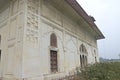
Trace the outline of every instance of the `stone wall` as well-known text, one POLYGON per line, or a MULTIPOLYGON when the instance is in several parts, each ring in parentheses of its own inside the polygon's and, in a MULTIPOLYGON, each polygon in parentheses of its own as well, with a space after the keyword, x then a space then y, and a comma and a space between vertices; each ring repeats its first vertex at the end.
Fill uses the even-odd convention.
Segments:
POLYGON ((81 54, 79 49, 81 44, 84 44, 87 50, 88 54, 88 64, 95 63, 95 57, 96 55, 98 61, 97 48, 97 46, 96 41, 92 34, 91 34, 85 29, 80 25, 79 25, 70 18, 58 10, 45 0, 13 0, 2 8, 0 12, 0 29, 2 54, 1 55, 1 72, 0 76, 3 77, 3 80, 14 80, 18 79, 20 80, 24 77, 24 80, 49 80, 49 77, 53 77, 51 78, 53 79, 59 76, 64 77, 64 75, 68 75, 71 72, 75 73, 73 71, 77 68, 75 67, 80 67, 80 54, 81 54), (50 41, 50 34, 55 33, 57 37, 58 48, 57 52, 58 56, 58 72, 54 74, 51 73, 50 66, 50 48, 51 50, 50 41))
POLYGON ((6 2, 6 5, 4 5, 0 12, 0 28, 1 44, 1 62, 0 77, 2 77, 2 80, 14 80, 20 78, 21 78, 22 68, 22 60, 23 44, 23 40, 24 24, 24 9, 25 3, 24 5, 24 0, 14 0, 10 2, 6 2))
MULTIPOLYGON (((63 76, 61 75, 66 75, 70 72, 74 72, 75 68, 80 66, 80 53, 79 49, 81 44, 84 44, 87 50, 88 54, 88 64, 95 63, 94 54, 95 56, 94 49, 97 53, 97 46, 95 38, 81 26, 80 26, 65 15, 64 15, 45 0, 40 0, 42 1, 36 0, 28 0, 27 5, 27 13, 26 17, 27 17, 25 33, 24 51, 23 54, 23 76, 27 78, 29 77, 36 78, 37 75, 37 77, 41 77, 44 75, 43 79, 44 78, 51 76, 54 78, 55 77, 57 77, 57 74, 63 76), (58 43, 58 73, 53 74, 51 74, 50 65, 50 35, 53 33, 55 33, 57 37, 58 43)), ((28 78, 31 80, 33 80, 32 79, 28 78)))

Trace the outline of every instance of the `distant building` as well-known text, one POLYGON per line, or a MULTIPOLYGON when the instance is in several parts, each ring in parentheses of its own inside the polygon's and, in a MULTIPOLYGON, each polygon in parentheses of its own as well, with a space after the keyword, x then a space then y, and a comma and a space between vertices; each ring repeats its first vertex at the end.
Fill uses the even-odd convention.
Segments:
POLYGON ((0 76, 2 80, 51 80, 66 76, 70 73, 74 73, 74 72, 77 67, 82 68, 88 64, 92 64, 96 62, 99 62, 98 54, 97 41, 99 39, 103 39, 104 37, 103 35, 97 27, 95 23, 94 24, 95 19, 87 14, 81 7, 77 2, 76 0, 0 0, 0 76))

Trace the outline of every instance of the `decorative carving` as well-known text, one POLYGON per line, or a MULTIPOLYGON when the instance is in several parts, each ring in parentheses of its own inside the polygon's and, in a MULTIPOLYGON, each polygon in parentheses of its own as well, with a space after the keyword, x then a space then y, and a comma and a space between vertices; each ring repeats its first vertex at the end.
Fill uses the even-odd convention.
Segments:
POLYGON ((39 2, 38 0, 28 0, 27 4, 28 2, 28 10, 34 13, 38 14, 38 10, 39 2))
POLYGON ((27 29, 26 40, 32 42, 32 43, 36 43, 37 45, 38 41, 38 32, 31 29, 27 29))
POLYGON ((32 14, 28 13, 27 22, 27 26, 34 29, 38 29, 38 17, 32 14))
POLYGON ((32 35, 30 36, 38 37, 38 32, 34 30, 30 29, 27 29, 27 35, 32 35))
POLYGON ((27 22, 27 29, 26 33, 27 31, 26 36, 26 40, 32 43, 37 44, 38 42, 38 17, 35 15, 29 12, 28 11, 27 22))

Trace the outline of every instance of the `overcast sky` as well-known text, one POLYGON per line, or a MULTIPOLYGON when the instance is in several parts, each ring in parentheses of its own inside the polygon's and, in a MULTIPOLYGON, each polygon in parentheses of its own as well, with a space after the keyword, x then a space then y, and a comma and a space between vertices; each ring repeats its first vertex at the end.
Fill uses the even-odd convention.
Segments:
POLYGON ((120 0, 77 0, 82 7, 88 14, 89 15, 93 16, 96 20, 96 22, 94 23, 96 23, 98 27, 102 32, 105 36, 106 38, 102 40, 99 40, 98 43, 99 55, 100 57, 112 59, 119 58, 118 54, 120 54, 120 0))

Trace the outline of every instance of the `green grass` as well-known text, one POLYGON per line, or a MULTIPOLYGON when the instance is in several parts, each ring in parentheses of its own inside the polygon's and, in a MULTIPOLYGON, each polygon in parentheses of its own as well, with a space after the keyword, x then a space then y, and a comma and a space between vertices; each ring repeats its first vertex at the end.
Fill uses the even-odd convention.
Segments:
POLYGON ((95 64, 89 67, 86 67, 85 70, 82 70, 82 73, 79 73, 78 71, 78 73, 80 80, 120 80, 120 62, 113 62, 109 63, 103 63, 95 64))

